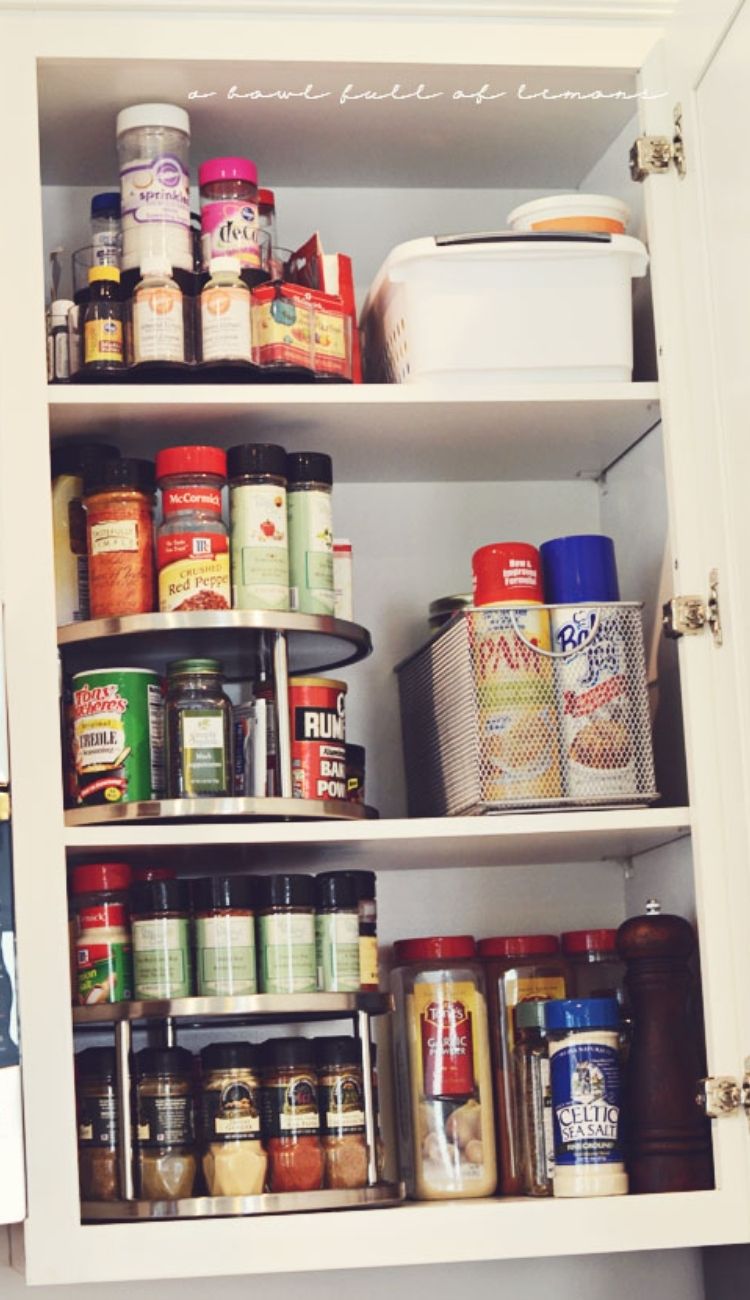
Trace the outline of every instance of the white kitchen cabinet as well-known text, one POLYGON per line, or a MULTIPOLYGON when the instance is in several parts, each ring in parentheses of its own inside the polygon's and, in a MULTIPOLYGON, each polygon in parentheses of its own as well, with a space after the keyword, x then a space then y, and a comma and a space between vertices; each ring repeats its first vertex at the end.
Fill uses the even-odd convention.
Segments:
POLYGON ((745 284, 749 259, 730 194, 734 153, 718 164, 713 141, 741 88, 749 46, 746 8, 731 27, 732 3, 691 3, 664 36, 665 5, 641 5, 541 5, 530 23, 515 5, 291 5, 201 6, 178 0, 157 12, 90 1, 86 7, 5 8, 0 84, 7 194, 1 211, 5 320, 0 358, 0 507, 14 811, 13 823, 26 1135, 28 1219, 13 1235, 13 1261, 33 1283, 124 1280, 489 1260, 750 1241, 750 1137, 740 1112, 714 1125, 715 1190, 689 1194, 574 1201, 491 1200, 411 1205, 382 1211, 169 1223, 81 1225, 78 1200, 67 938, 66 855, 122 853, 199 870, 219 861, 254 868, 366 865, 379 871, 381 939, 458 929, 480 934, 618 923, 653 895, 698 921, 709 1072, 737 1076, 750 1046, 750 1010, 744 972, 748 908, 747 616, 742 605, 744 435, 737 410, 746 367, 724 372, 730 311, 736 349, 747 317, 732 292, 732 251, 745 284), (136 455, 196 434, 228 443, 270 435, 292 448, 311 445, 334 455, 336 528, 355 542, 356 616, 373 632, 375 655, 346 673, 351 686, 350 735, 368 746, 370 798, 383 820, 356 826, 239 824, 65 827, 62 808, 49 478, 49 439, 104 432, 136 455), (641 225, 650 247, 658 378, 648 346, 650 302, 638 302, 641 367, 633 385, 503 386, 494 395, 433 397, 413 388, 45 386, 43 331, 44 251, 84 233, 87 197, 115 178, 115 110, 148 99, 184 103, 192 116, 194 161, 217 152, 249 152, 278 191, 282 242, 295 244, 319 223, 326 243, 353 252, 361 294, 391 244, 428 230, 500 227, 514 203, 548 190, 590 188, 589 176, 645 208, 641 225), (393 665, 424 637, 427 602, 465 586, 471 550, 500 534, 531 539, 601 528, 615 536, 626 598, 644 598, 663 806, 639 811, 515 814, 493 820, 406 821, 393 665), (660 601, 673 594, 708 595, 709 571, 718 569, 724 644, 706 632, 671 646, 660 638, 660 601), (650 176, 640 190, 627 177, 625 141, 638 132, 671 135, 674 105, 681 103, 687 173, 650 176), (397 83, 410 92, 422 83, 436 99, 352 99, 361 90, 389 91, 397 83), (638 86, 652 98, 569 100, 565 91, 634 95, 638 86), (486 86, 506 97, 477 103, 466 97, 486 86))

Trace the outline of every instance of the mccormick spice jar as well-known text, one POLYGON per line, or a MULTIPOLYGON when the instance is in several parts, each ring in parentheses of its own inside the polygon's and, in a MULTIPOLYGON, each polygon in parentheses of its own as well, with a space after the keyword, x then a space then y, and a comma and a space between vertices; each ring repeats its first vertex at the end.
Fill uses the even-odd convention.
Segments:
POLYGON ((185 882, 177 880, 154 880, 133 885, 131 892, 131 920, 134 962, 135 999, 140 1001, 185 998, 192 995, 192 958, 190 946, 190 918, 188 889, 185 882))
POLYGON ((363 1188, 368 1182, 368 1157, 366 1137, 361 1043, 352 1037, 326 1037, 315 1040, 315 1055, 318 1073, 318 1084, 322 1142, 325 1159, 325 1187, 331 1189, 363 1188))
POLYGON ((166 775, 167 793, 169 798, 224 797, 234 794, 232 705, 222 686, 222 667, 215 659, 182 659, 168 664, 168 688, 166 704, 166 775))
POLYGON ((258 201, 257 166, 253 161, 239 157, 223 157, 208 160, 199 166, 199 179, 201 210, 201 238, 203 269, 208 270, 212 259, 223 256, 230 256, 237 259, 243 267, 260 267, 261 261, 258 233, 258 201))
POLYGON ((323 677, 292 677, 289 682, 289 699, 293 797, 311 800, 346 800, 347 790, 345 728, 345 701, 347 686, 345 682, 323 677))
POLYGON ((316 992, 318 987, 315 923, 315 900, 314 879, 310 876, 281 874, 258 879, 258 965, 260 992, 278 994, 316 992))
POLYGON ((72 901, 77 914, 76 927, 76 985, 74 989, 74 1002, 79 1005, 88 1005, 126 1001, 133 997, 133 966, 127 895, 132 876, 131 868, 127 863, 82 864, 73 868, 71 879, 72 901))
POLYGON ((201 1051, 201 1112, 202 1166, 209 1196, 253 1196, 263 1193, 268 1160, 261 1133, 261 1081, 258 1066, 258 1048, 249 1042, 227 1042, 209 1045, 201 1051))
POLYGON ((516 1042, 516 1009, 519 1003, 565 997, 567 989, 567 966, 561 957, 558 937, 551 935, 523 935, 488 938, 479 942, 479 955, 483 961, 487 977, 492 1061, 495 1078, 495 1109, 501 1193, 507 1195, 520 1195, 523 1190, 521 1163, 521 1140, 517 1118, 520 1104, 513 1069, 513 1054, 516 1042))
POLYGON ((470 935, 401 940, 394 945, 395 967, 391 981, 397 1003, 393 1040, 399 1117, 401 1173, 410 1196, 419 1199, 447 1199, 491 1196, 497 1184, 492 1098, 492 1081, 484 971, 476 959, 476 946, 470 935))
POLYGON ((135 1138, 137 1195, 142 1200, 176 1200, 191 1196, 197 1171, 192 1075, 193 1063, 190 1051, 177 1047, 165 1048, 146 1048, 135 1055, 135 1109, 136 1115, 135 1138))
POLYGON ((298 452, 287 455, 288 508, 291 608, 303 613, 332 616, 335 611, 335 590, 333 560, 332 490, 332 462, 330 456, 314 452, 298 452))
POLYGON ((161 611, 195 611, 229 609, 231 604, 228 531, 222 519, 222 490, 226 482, 226 454, 222 449, 208 446, 183 446, 165 449, 157 454, 156 475, 162 495, 163 518, 157 530, 157 556, 159 607, 161 611))
POLYGON ((118 1136, 118 1113, 115 1051, 111 1048, 90 1048, 76 1054, 75 1062, 79 1176, 80 1193, 82 1201, 114 1201, 119 1199, 118 1136))
POLYGON ((76 803, 84 806, 159 799, 164 795, 164 770, 163 751, 164 711, 161 678, 149 669, 126 667, 79 672, 72 677, 71 730, 72 761, 76 803))
POLYGON ((281 446, 270 444, 245 444, 229 448, 227 459, 230 488, 232 597, 235 608, 289 610, 289 567, 287 509, 286 453, 281 446))
POLYGON ((248 876, 213 876, 193 883, 193 901, 195 920, 196 985, 198 996, 237 996, 252 995, 257 992, 255 930, 256 881, 248 876))
POLYGON ((342 992, 358 992, 360 988, 359 933, 359 914, 356 885, 348 872, 327 872, 315 876, 317 974, 318 988, 323 991, 342 992))
POLYGON ((90 603, 91 619, 114 617, 151 612, 154 608, 153 504, 154 490, 154 469, 150 461, 125 458, 118 460, 106 460, 86 468, 84 480, 90 603))
POLYGON ((263 1073, 263 1132, 268 1153, 268 1187, 271 1192, 307 1191, 321 1189, 324 1184, 325 1159, 321 1141, 317 1075, 313 1043, 305 1038, 268 1040, 262 1047, 263 1073))

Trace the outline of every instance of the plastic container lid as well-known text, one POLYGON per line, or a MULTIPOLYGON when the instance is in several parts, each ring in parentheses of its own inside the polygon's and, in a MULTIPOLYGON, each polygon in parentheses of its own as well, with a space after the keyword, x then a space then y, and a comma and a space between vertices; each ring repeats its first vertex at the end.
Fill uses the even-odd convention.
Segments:
POLYGON ((82 476, 89 467, 106 460, 115 460, 120 458, 120 451, 116 446, 103 443, 71 442, 53 448, 51 454, 52 479, 62 474, 82 476))
POLYGON ((606 952, 617 953, 617 931, 613 929, 592 929, 570 932, 566 932, 561 935, 562 946, 564 954, 573 954, 597 952, 606 952))
POLYGON ((209 260, 209 271, 210 275, 225 273, 230 274, 240 275, 242 267, 239 259, 228 255, 214 257, 209 260))
POLYGON ((97 217, 112 216, 119 219, 121 214, 121 197, 119 191, 99 193, 91 198, 90 214, 92 219, 97 217))
POLYGON ((133 875, 131 865, 123 862, 103 862, 101 863, 87 863, 74 866, 71 873, 71 891, 75 895, 103 892, 116 892, 127 890, 132 882, 133 875))
POLYGON ((258 177, 257 166, 254 161, 241 157, 231 156, 207 160, 199 166, 198 178, 200 186, 220 180, 244 180, 256 185, 258 177))
POLYGON ((544 598, 541 560, 538 548, 523 542, 500 542, 484 546, 475 551, 472 557, 474 604, 480 606, 507 603, 518 605, 543 603, 544 598))
POLYGON ((476 955, 476 943, 472 936, 463 935, 459 936, 436 936, 421 938, 411 938, 399 940, 394 943, 394 958, 397 963, 424 960, 460 960, 473 959, 476 955))
POLYGON ((261 1059, 264 1068, 269 1069, 276 1067, 310 1065, 314 1064, 315 1056, 315 1044, 310 1040, 303 1037, 283 1038, 266 1040, 261 1046, 261 1059))
POLYGON ((252 1069, 257 1066, 260 1056, 258 1045, 245 1041, 234 1041, 210 1044, 200 1051, 201 1068, 206 1072, 214 1070, 227 1070, 247 1068, 252 1069))
POLYGON ((220 661, 212 658, 186 658, 173 661, 167 664, 167 677, 173 677, 183 675, 202 674, 221 675, 223 671, 223 666, 220 661))
MULTIPOLYGON (((347 742, 345 747, 347 764, 348 763, 362 767, 365 767, 366 751, 365 747, 357 744, 352 744, 347 742)), ((353 874, 372 875, 374 880, 374 873, 350 873, 353 874)))
POLYGON ((315 899, 315 885, 313 876, 294 874, 282 874, 278 875, 261 877, 258 881, 258 906, 262 909, 274 907, 302 907, 313 911, 315 899))
POLYGON ((272 189, 260 187, 258 193, 259 206, 269 208, 275 210, 275 194, 272 189))
POLYGON ((252 911, 257 897, 257 887, 255 878, 239 875, 231 876, 214 876, 194 881, 192 887, 193 906, 196 912, 210 912, 216 910, 235 910, 252 911))
POLYGON ((347 872, 327 872, 315 875, 315 891, 316 909, 328 911, 357 911, 358 897, 355 883, 347 872))
POLYGON ((630 217, 628 204, 612 196, 575 193, 537 199, 518 206, 508 214, 508 226, 514 230, 539 230, 560 229, 624 233, 630 217))
POLYGON ((89 268, 87 275, 89 284, 100 281, 110 281, 119 284, 121 277, 119 267, 107 265, 97 265, 89 268))
POLYGON ((157 253, 155 254, 145 255, 140 262, 140 273, 141 277, 152 276, 159 276, 165 278, 171 278, 173 269, 170 260, 162 254, 157 253))
POLYGON ((175 873, 173 869, 165 867, 145 866, 136 866, 133 871, 133 882, 147 882, 155 880, 167 880, 175 878, 175 873))
POLYGON ((139 1051, 135 1056, 135 1067, 137 1075, 141 1076, 149 1074, 168 1074, 191 1075, 193 1058, 191 1053, 187 1049, 178 1047, 167 1047, 165 1048, 146 1048, 139 1051))
POLYGON ((589 999, 572 999, 552 1000, 544 1003, 546 1027, 548 1031, 571 1029, 618 1029, 621 1021, 620 1009, 616 998, 591 998, 589 999))
POLYGON ((341 1065, 348 1066, 361 1066, 362 1060, 362 1050, 360 1041, 350 1036, 335 1036, 331 1037, 320 1037, 314 1040, 315 1058, 318 1068, 341 1065))
POLYGON ((518 1003, 515 1009, 515 1019, 517 1028, 521 1029, 528 1028, 537 1028, 542 1030, 546 1029, 545 1010, 545 1002, 540 1000, 529 1000, 518 1003))
POLYGON ((520 958, 536 956, 550 956, 560 954, 560 942, 556 935, 543 934, 541 935, 495 936, 480 940, 478 948, 480 958, 520 958))
POLYGON ((614 544, 611 538, 603 535, 589 534, 557 538, 543 543, 540 547, 544 574, 544 589, 547 602, 554 604, 573 604, 577 602, 610 602, 619 600, 619 587, 614 544))
POLYGON ((244 475, 258 476, 268 475, 286 480, 287 468, 287 457, 284 448, 275 444, 246 443, 232 447, 227 451, 227 468, 230 479, 244 475))
POLYGON ((134 458, 123 458, 118 460, 105 460, 84 468, 84 495, 90 495, 102 491, 122 489, 129 489, 153 494, 155 488, 154 467, 151 461, 134 458))
POLYGON ((286 458, 286 476, 289 484, 313 482, 333 485, 332 458, 325 453, 304 452, 289 453, 286 458))
MULTIPOLYGON (((375 900, 376 896, 376 873, 362 870, 360 871, 348 871, 345 873, 349 878, 353 880, 358 900, 375 900)), ((346 745, 348 759, 350 749, 358 749, 362 747, 346 745)), ((363 758, 364 760, 364 750, 362 750, 363 758)))
POLYGON ((52 325, 66 325, 68 313, 76 304, 71 300, 63 299, 53 300, 50 306, 50 317, 52 325))
POLYGON ((184 914, 189 913, 189 900, 187 884, 181 880, 174 879, 170 880, 154 880, 132 884, 130 899, 132 916, 144 916, 174 912, 184 914))
POLYGON ((102 1047, 91 1047, 76 1053, 74 1057, 75 1071, 79 1077, 94 1077, 104 1080, 113 1081, 116 1076, 116 1056, 114 1048, 102 1047))
POLYGON ((218 447, 201 445, 193 446, 188 445, 166 448, 157 453, 156 462, 156 478, 160 481, 164 478, 175 475, 200 474, 209 474, 226 479, 227 463, 226 451, 218 447))
POLYGON ((178 130, 190 136, 190 123, 188 113, 183 109, 175 105, 159 103, 148 103, 132 106, 122 110, 118 113, 116 121, 116 132, 118 136, 131 129, 141 127, 159 127, 178 130))

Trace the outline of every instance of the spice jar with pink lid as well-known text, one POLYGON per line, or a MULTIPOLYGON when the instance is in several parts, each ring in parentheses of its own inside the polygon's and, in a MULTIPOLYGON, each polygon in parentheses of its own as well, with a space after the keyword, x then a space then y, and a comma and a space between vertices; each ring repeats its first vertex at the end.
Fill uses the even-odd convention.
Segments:
POLYGON ((199 178, 201 209, 201 234, 203 269, 209 271, 211 259, 230 255, 239 260, 242 267, 258 268, 261 264, 258 218, 257 166, 252 160, 239 157, 222 157, 206 161, 199 167, 199 178))

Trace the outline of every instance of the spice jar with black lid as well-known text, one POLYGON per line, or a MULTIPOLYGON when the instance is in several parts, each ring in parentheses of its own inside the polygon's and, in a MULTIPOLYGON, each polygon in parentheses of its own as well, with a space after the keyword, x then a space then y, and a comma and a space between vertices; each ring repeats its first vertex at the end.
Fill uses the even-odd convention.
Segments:
POLYGON ((183 1048, 146 1048, 136 1054, 135 1061, 136 1072, 135 1091, 136 1128, 135 1139, 138 1198, 146 1200, 175 1200, 191 1196, 197 1171, 191 1053, 183 1048))
POLYGON ((368 1158, 366 1135, 361 1043, 356 1038, 342 1037, 319 1037, 314 1044, 317 1065, 322 1142, 325 1158, 325 1186, 330 1189, 361 1188, 367 1186, 368 1158))
POLYGON ((347 872, 326 872, 315 876, 317 977, 319 990, 335 992, 357 992, 360 988, 359 936, 359 916, 356 884, 347 872))
POLYGON ((354 881, 358 901, 360 986, 363 991, 378 991, 379 984, 377 925, 376 874, 370 871, 349 871, 345 874, 354 881))
POLYGON ((235 875, 231 876, 215 876, 194 881, 192 891, 195 920, 196 993, 200 996, 240 996, 256 994, 257 990, 255 932, 256 881, 251 877, 235 875))
POLYGON ((232 599, 235 609, 289 610, 289 569, 287 503, 286 452, 277 444, 254 444, 235 445, 226 453, 230 490, 232 599))
POLYGON ((118 1107, 116 1087, 116 1061, 114 1048, 89 1048, 76 1054, 75 1062, 80 1194, 83 1201, 114 1201, 119 1199, 118 1140, 118 1107))
POLYGON ((213 1043, 201 1051, 201 1131, 203 1152, 202 1165, 209 1196, 248 1196, 262 1194, 265 1182, 267 1157, 261 1134, 261 1081, 258 1063, 258 1047, 248 1042, 213 1043))
POLYGON ((160 879, 135 884, 131 890, 131 923, 133 946, 135 999, 141 1001, 190 997, 193 991, 189 922, 190 914, 188 888, 183 880, 160 879))
POLYGON ((263 1075, 263 1131, 269 1159, 268 1187, 271 1192, 285 1192, 317 1190, 323 1187, 325 1160, 321 1141, 317 1073, 314 1043, 304 1037, 268 1040, 262 1047, 263 1075))
POLYGON ((315 889, 313 876, 291 874, 260 877, 258 884, 258 963, 260 992, 272 994, 305 993, 318 991, 315 922, 315 889))

